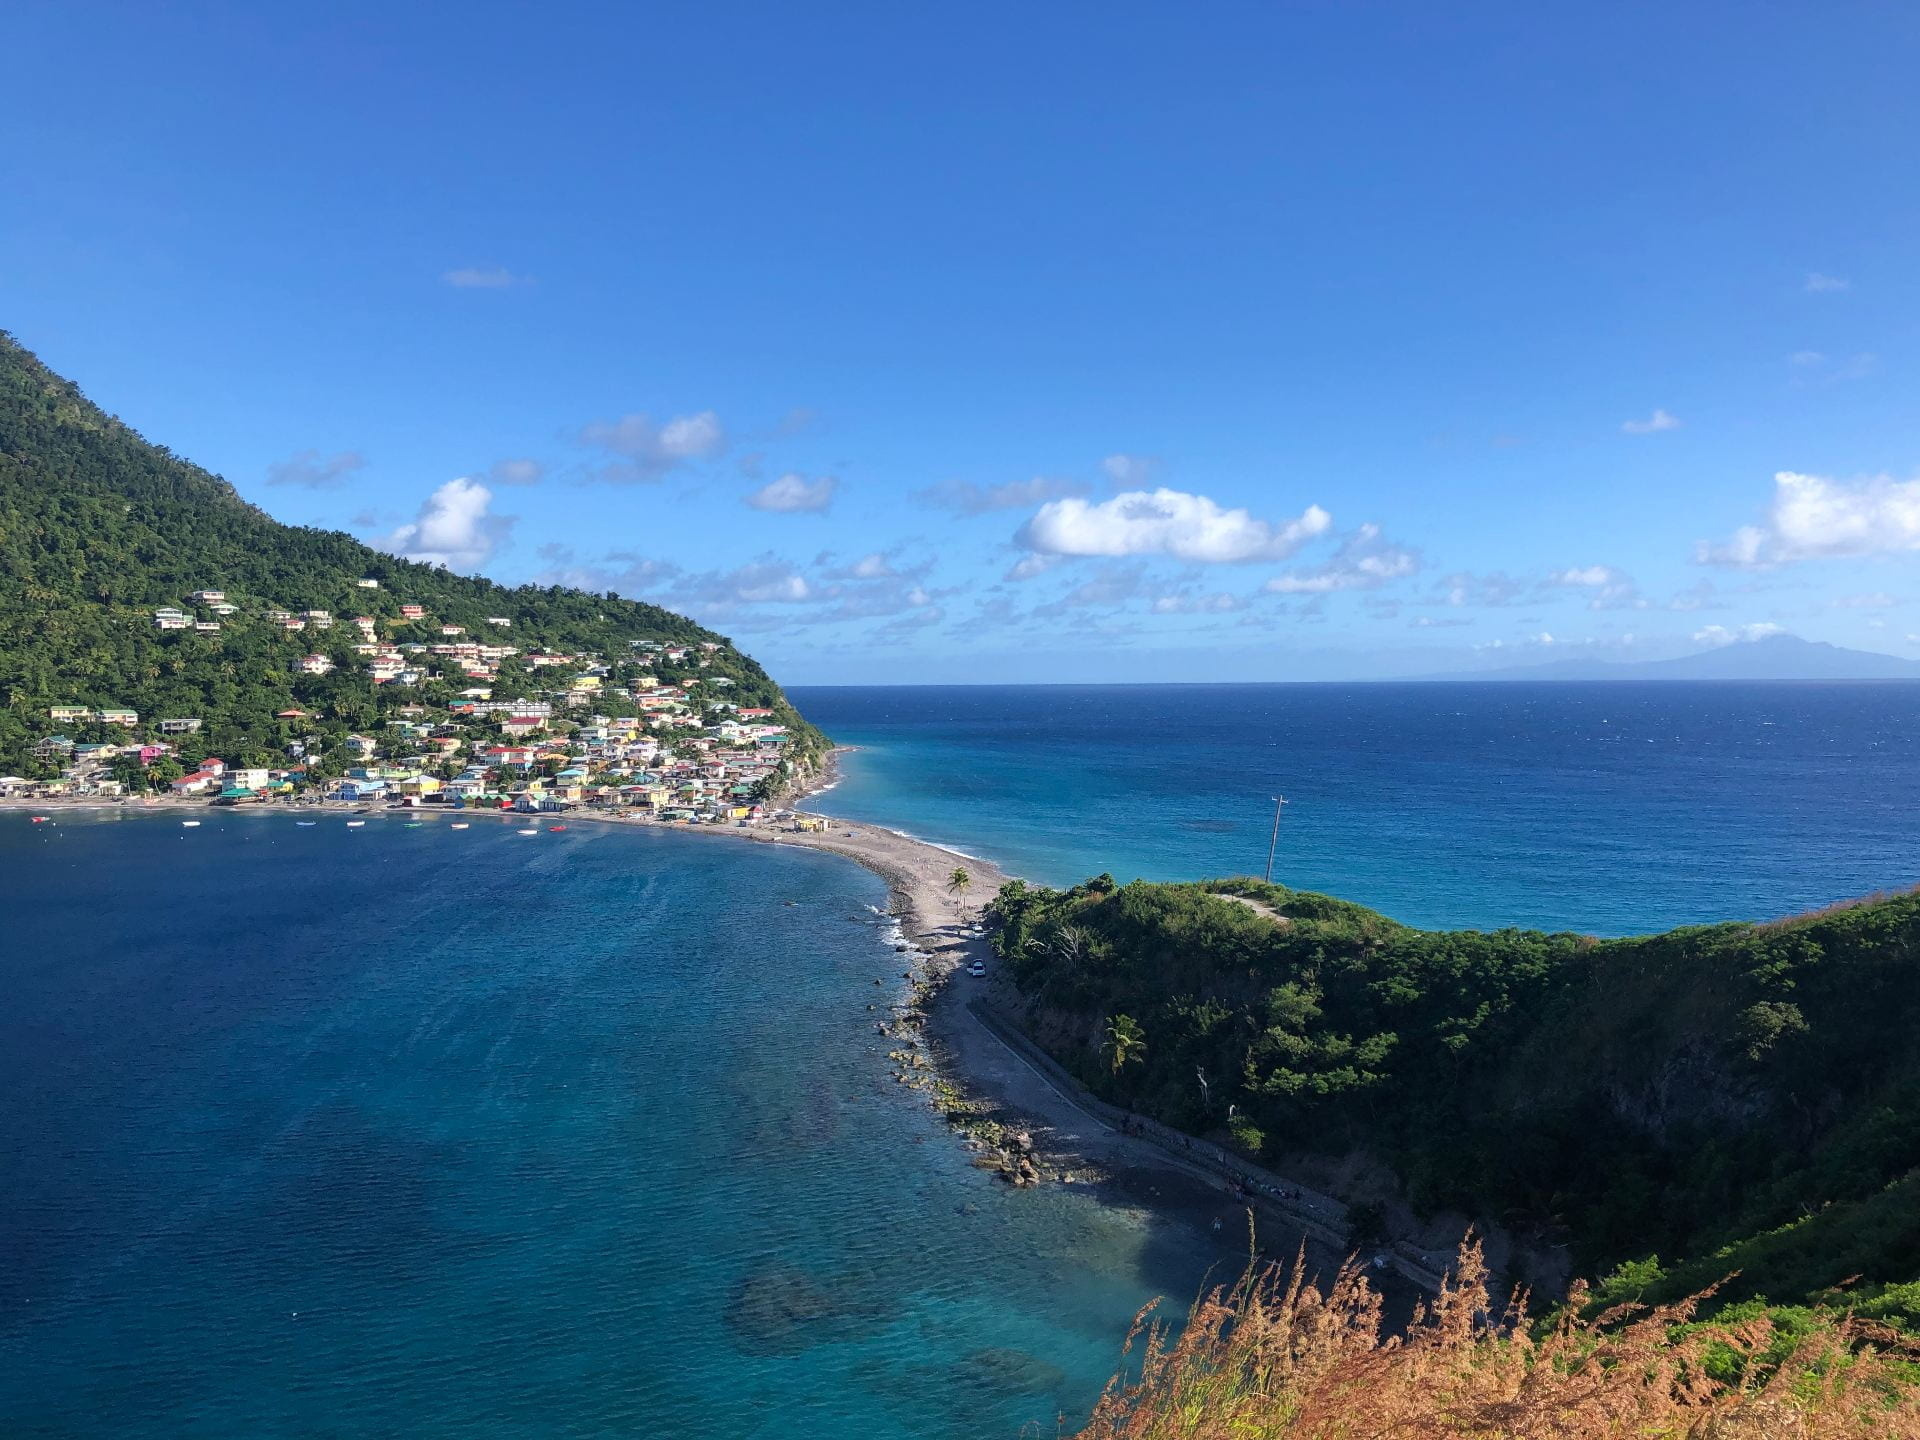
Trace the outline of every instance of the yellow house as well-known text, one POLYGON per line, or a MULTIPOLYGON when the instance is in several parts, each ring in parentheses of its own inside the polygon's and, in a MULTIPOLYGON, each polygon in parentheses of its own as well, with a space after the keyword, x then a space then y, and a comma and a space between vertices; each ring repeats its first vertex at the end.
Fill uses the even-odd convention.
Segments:
POLYGON ((442 781, 437 777, 426 775, 414 775, 398 782, 397 789, 400 794, 421 796, 437 793, 442 787, 442 781))
POLYGON ((794 830, 804 833, 813 833, 824 832, 827 828, 828 822, 822 818, 810 816, 800 816, 795 818, 794 830))

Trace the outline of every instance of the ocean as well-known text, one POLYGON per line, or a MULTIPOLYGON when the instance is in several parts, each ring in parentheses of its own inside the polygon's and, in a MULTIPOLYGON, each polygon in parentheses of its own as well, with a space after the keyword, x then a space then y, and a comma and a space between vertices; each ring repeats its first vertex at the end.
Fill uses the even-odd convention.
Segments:
MULTIPOLYGON (((988 1177, 891 1071, 873 1021, 901 988, 882 882, 838 856, 585 823, 524 838, 502 823, 372 817, 363 829, 279 813, 61 814, 51 827, 0 812, 0 890, 9 924, 0 977, 0 1433, 10 1437, 494 1436, 1010 1437, 1083 1414, 1112 1368, 1134 1308, 1156 1293, 1184 1304, 1222 1254, 1197 1230, 1060 1187, 1013 1193, 988 1177)), ((859 746, 823 806, 993 859, 1037 882, 1258 873, 1266 859, 1273 793, 1288 796, 1275 877, 1430 925, 1534 925, 1611 933, 1793 910, 1920 879, 1920 686, 1425 686, 800 689, 795 698, 833 736, 859 746)))
POLYGON ((833 814, 892 826, 999 863, 1012 874, 1059 887, 1095 874, 1173 880, 1265 872, 1276 794, 1286 797, 1273 878, 1363 903, 1405 922, 1428 927, 1535 927, 1615 936, 1727 919, 1765 919, 1920 880, 1920 683, 1648 683, 799 688, 790 693, 806 714, 837 740, 860 748, 845 759, 843 781, 814 803, 833 814))
POLYGON ((494 821, 299 825, 291 813, 206 812, 193 830, 173 816, 60 813, 51 827, 0 812, 0 868, 9 936, 0 970, 0 1435, 19 1437, 271 1436, 1010 1437, 1085 1411, 1112 1369, 1134 1308, 1156 1293, 1186 1303, 1219 1253, 1194 1230, 1059 1187, 1014 1193, 979 1169, 920 1097, 895 1084, 873 1021, 903 988, 881 881, 831 855, 588 823, 527 838, 494 821))

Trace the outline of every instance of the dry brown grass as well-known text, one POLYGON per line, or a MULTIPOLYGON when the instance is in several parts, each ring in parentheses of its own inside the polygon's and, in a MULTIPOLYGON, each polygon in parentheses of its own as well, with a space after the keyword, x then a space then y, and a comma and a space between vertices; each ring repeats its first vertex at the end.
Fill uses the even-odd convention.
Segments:
POLYGON ((1591 1322, 1579 1318, 1581 1294, 1544 1330, 1521 1323, 1519 1304, 1494 1305, 1479 1248, 1472 1243, 1463 1249, 1455 1275, 1401 1336, 1383 1333, 1381 1298, 1351 1262, 1324 1290, 1306 1278, 1303 1264, 1259 1269, 1198 1301, 1177 1336, 1142 1312, 1127 1343, 1138 1360, 1138 1379, 1112 1381, 1078 1440, 1403 1440, 1407 1437, 1543 1440, 1649 1437, 1676 1440, 1898 1440, 1920 1436, 1920 1394, 1911 1383, 1914 1349, 1906 1337, 1837 1312, 1820 1318, 1803 1333, 1789 1333, 1768 1316, 1719 1326, 1692 1320, 1700 1299, 1653 1309, 1623 1307, 1591 1322))

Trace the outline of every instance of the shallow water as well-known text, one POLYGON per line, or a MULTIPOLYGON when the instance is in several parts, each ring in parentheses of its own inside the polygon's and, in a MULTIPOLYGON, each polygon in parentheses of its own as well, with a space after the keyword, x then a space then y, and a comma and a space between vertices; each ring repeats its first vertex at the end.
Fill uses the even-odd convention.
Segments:
POLYGON ((32 828, 20 813, 0 817, 0 874, 11 936, 0 970, 0 1235, 0 1432, 9 1436, 518 1435, 984 1437, 1083 1411, 1110 1370, 1132 1311, 1153 1292, 1187 1298, 1216 1256, 1196 1233, 1059 1189, 1012 1193, 980 1172, 920 1101, 892 1082, 870 1008, 893 999, 902 965, 872 907, 885 901, 879 880, 835 856, 585 825, 523 838, 501 823, 297 827, 289 815, 211 814, 193 831, 166 817, 80 818, 32 828))
POLYGON ((1768 918, 1920 879, 1920 684, 1453 684, 799 688, 795 702, 836 740, 862 747, 818 808, 848 818, 886 824, 995 860, 1012 873, 1058 886, 1107 870, 1119 878, 1182 879, 1263 872, 1277 793, 1287 796, 1274 873, 1278 881, 1355 900, 1415 925, 1489 928, 1516 925, 1620 935, 1730 918, 1768 918))

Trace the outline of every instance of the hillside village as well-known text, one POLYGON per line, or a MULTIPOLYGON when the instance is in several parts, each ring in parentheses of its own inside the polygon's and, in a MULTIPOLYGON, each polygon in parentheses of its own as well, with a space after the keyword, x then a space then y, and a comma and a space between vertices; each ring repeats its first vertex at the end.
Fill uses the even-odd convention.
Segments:
POLYGON ((142 714, 130 706, 72 703, 47 707, 45 732, 30 745, 28 774, 0 776, 0 792, 27 798, 100 798, 160 792, 230 805, 289 798, 554 811, 579 805, 629 808, 666 820, 752 823, 819 762, 820 739, 777 694, 762 698, 762 673, 723 640, 632 639, 620 655, 512 644, 515 616, 487 615, 484 635, 434 615, 424 605, 381 594, 382 580, 369 576, 353 582, 370 612, 340 618, 325 609, 287 610, 202 588, 152 612, 151 625, 171 642, 213 647, 237 629, 277 642, 286 682, 304 701, 260 718, 227 754, 215 753, 206 720, 198 714, 142 714), (359 729, 345 729, 346 718, 377 720, 359 729))

